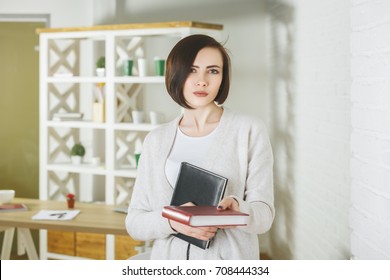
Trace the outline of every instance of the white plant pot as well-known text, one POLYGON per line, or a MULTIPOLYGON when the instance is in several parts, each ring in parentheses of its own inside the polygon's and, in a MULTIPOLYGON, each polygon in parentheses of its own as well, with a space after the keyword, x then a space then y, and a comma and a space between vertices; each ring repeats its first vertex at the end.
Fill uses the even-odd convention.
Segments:
POLYGON ((82 163, 83 161, 83 157, 79 156, 71 156, 71 160, 73 164, 78 165, 82 163))
POLYGON ((104 77, 105 75, 105 68, 97 68, 96 71, 97 76, 100 77, 104 77))

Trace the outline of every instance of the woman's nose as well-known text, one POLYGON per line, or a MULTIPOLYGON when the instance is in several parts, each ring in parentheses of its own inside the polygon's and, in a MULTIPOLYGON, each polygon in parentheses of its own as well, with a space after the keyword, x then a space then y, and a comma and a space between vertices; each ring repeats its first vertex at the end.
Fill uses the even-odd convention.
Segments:
POLYGON ((196 85, 199 86, 207 86, 207 80, 205 76, 203 75, 199 75, 197 79, 197 81, 196 85))

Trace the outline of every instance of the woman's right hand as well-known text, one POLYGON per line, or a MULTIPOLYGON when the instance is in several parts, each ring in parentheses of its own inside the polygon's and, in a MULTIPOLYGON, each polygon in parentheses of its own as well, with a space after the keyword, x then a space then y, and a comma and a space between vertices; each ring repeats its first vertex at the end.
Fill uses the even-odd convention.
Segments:
MULTIPOLYGON (((193 237, 199 239, 207 241, 213 238, 215 235, 218 229, 217 227, 194 227, 190 226, 177 222, 173 220, 169 220, 170 226, 176 231, 185 235, 193 237)), ((190 202, 186 203, 181 206, 194 206, 194 204, 190 202)))
POLYGON ((193 237, 199 239, 207 241, 211 239, 215 236, 215 234, 218 229, 217 227, 194 227, 190 226, 177 222, 173 220, 169 220, 169 222, 172 228, 176 231, 185 235, 193 237))
POLYGON ((193 227, 185 225, 181 223, 179 223, 173 220, 169 220, 169 222, 171 226, 174 230, 183 234, 186 235, 199 239, 204 240, 209 240, 213 238, 218 229, 217 227, 193 227))

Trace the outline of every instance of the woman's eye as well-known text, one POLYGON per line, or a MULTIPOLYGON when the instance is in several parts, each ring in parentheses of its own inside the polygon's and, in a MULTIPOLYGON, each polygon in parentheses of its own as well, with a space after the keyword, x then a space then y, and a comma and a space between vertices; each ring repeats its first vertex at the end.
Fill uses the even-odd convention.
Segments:
POLYGON ((219 74, 219 70, 217 69, 210 69, 209 73, 210 72, 212 74, 219 74))
POLYGON ((191 68, 190 71, 190 73, 195 73, 196 71, 196 69, 195 68, 191 68))

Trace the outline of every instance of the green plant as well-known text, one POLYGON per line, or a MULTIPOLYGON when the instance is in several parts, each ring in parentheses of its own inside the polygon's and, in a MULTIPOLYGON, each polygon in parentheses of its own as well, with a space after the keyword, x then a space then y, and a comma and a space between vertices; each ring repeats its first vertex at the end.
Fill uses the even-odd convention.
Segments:
POLYGON ((71 156, 79 156, 83 157, 85 154, 85 150, 84 146, 80 143, 79 143, 77 144, 76 144, 72 147, 71 152, 71 156))
POLYGON ((97 61, 96 63, 96 67, 99 68, 105 68, 105 56, 101 56, 97 61))

